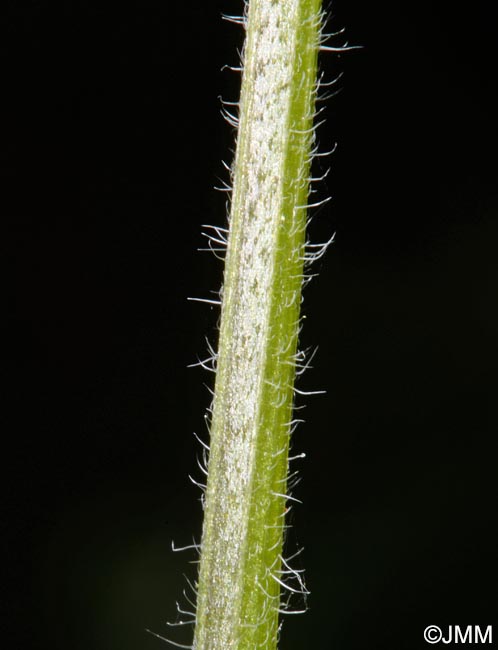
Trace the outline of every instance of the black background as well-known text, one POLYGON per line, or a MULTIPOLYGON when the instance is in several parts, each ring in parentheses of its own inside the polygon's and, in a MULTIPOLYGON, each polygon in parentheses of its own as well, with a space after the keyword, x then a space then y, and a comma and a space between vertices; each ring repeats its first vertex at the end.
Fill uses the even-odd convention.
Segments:
MULTIPOLYGON (((221 284, 221 263, 202 251, 201 223, 225 225, 225 196, 211 189, 227 178, 220 160, 230 160, 235 134, 220 118, 218 94, 232 101, 238 94, 239 76, 220 68, 237 64, 243 29, 222 21, 219 13, 240 13, 240 1, 170 3, 145 0, 115 4, 109 2, 10 0, 2 4, 2 214, 8 226, 8 332, 6 336, 7 424, 3 437, 2 604, 6 619, 1 638, 7 647, 46 650, 140 650, 166 647, 143 630, 147 627, 186 643, 190 637, 166 628, 185 585, 183 574, 195 576, 194 555, 170 553, 171 538, 181 546, 200 536, 200 497, 187 475, 198 477, 194 431, 202 433, 212 377, 187 366, 205 353, 205 336, 215 343, 217 312, 186 297, 207 296, 221 284)), ((294 450, 307 452, 296 494, 305 504, 294 509, 288 552, 302 545, 310 595, 308 614, 286 620, 280 648, 415 649, 427 647, 421 636, 426 625, 498 624, 496 413, 497 324, 496 287, 498 109, 496 19, 487 0, 474 1, 461 11, 446 1, 422 4, 335 0, 330 31, 346 26, 348 41, 365 47, 342 55, 323 54, 320 66, 329 80, 342 71, 341 93, 327 102, 327 123, 318 131, 322 150, 338 147, 318 196, 334 199, 315 214, 310 236, 320 242, 336 231, 336 240, 305 293, 303 346, 320 346, 313 367, 301 380, 300 389, 326 389, 327 395, 307 399, 306 422, 295 435, 294 450)))

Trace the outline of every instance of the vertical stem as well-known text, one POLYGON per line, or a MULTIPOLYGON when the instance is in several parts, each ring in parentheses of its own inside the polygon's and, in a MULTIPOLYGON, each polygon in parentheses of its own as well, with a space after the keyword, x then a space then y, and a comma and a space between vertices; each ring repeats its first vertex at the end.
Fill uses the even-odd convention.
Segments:
POLYGON ((320 0, 249 0, 243 76, 239 114, 240 120, 234 168, 232 205, 226 259, 220 333, 199 577, 194 650, 276 649, 280 603, 282 553, 290 429, 303 271, 305 231, 316 82, 316 65, 320 33, 320 0))

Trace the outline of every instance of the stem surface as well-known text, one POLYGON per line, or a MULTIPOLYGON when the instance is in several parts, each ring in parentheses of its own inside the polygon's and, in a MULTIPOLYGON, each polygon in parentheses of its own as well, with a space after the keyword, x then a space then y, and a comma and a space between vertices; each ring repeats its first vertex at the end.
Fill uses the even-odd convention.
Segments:
POLYGON ((194 645, 194 650, 273 650, 277 645, 283 576, 281 559, 287 497, 288 456, 303 272, 306 216, 316 88, 316 72, 320 33, 320 0, 249 0, 237 144, 233 175, 233 190, 225 268, 219 344, 202 541, 194 645))

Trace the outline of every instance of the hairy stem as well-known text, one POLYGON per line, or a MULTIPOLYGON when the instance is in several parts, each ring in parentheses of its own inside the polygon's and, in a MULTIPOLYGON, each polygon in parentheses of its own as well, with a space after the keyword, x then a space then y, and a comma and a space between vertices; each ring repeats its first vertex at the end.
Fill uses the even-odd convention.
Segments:
POLYGON ((291 423, 303 270, 306 217, 316 84, 316 65, 320 34, 320 0, 249 0, 237 146, 233 172, 233 191, 225 269, 217 370, 212 421, 194 643, 195 650, 276 649, 283 586, 282 549, 287 501, 288 454, 291 423))

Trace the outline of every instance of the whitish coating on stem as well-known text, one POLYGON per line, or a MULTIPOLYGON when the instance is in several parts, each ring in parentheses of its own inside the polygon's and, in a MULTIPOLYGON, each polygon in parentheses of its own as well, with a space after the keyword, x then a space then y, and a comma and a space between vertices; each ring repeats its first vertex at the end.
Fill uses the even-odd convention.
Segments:
MULTIPOLYGON (((236 641, 233 635, 240 622, 231 620, 235 602, 241 598, 242 576, 234 580, 243 565, 249 502, 245 496, 250 490, 259 421, 258 413, 267 336, 274 260, 273 256, 282 206, 281 186, 283 157, 274 155, 285 139, 287 129, 293 41, 282 42, 282 29, 278 28, 282 11, 275 5, 265 4, 260 11, 258 41, 265 44, 253 53, 254 40, 247 43, 246 58, 254 70, 245 69, 246 77, 254 79, 250 98, 242 102, 241 123, 246 146, 239 145, 231 215, 237 214, 239 228, 231 231, 227 253, 227 275, 231 272, 232 278, 226 279, 221 332, 226 346, 220 353, 217 385, 223 388, 215 396, 212 430, 223 442, 223 450, 211 445, 211 463, 220 453, 229 472, 218 477, 216 484, 211 483, 207 491, 206 528, 211 525, 221 529, 228 547, 208 547, 206 532, 203 553, 211 555, 209 583, 220 585, 230 580, 227 590, 216 588, 217 599, 209 598, 198 602, 198 617, 204 604, 206 619, 216 620, 219 637, 217 648, 233 648, 236 641), (210 500, 213 489, 224 495, 222 499, 210 500), (239 266, 236 270, 229 262, 236 257, 239 266), (272 102, 268 103, 269 93, 274 93, 272 102)), ((295 16, 296 2, 290 2, 288 8, 289 17, 295 16)), ((195 647, 202 647, 200 638, 195 647)))

